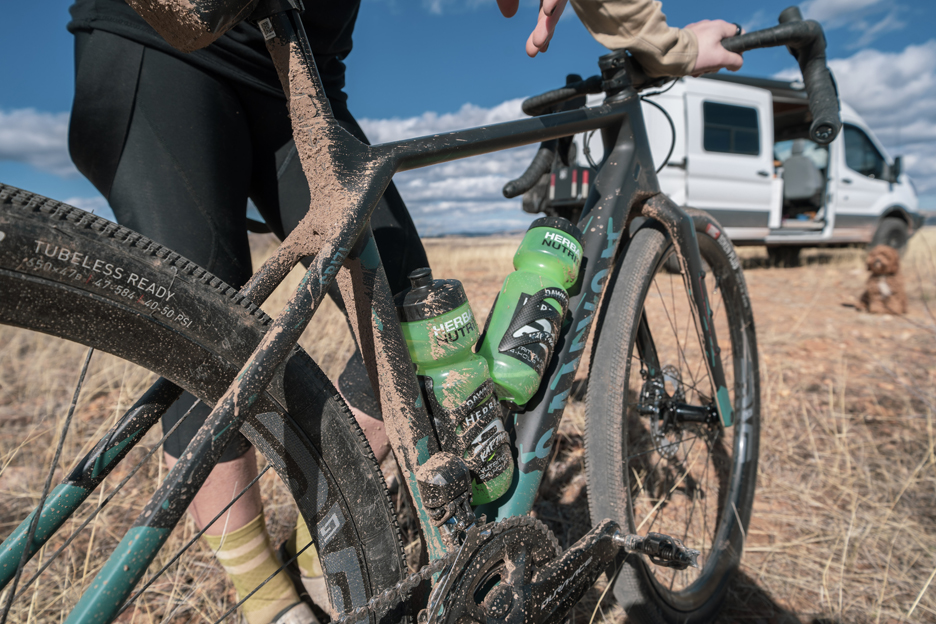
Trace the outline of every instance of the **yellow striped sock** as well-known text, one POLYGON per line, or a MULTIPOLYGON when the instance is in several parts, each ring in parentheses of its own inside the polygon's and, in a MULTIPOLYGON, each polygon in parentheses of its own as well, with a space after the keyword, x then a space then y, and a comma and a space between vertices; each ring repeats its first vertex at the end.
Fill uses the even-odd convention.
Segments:
MULTIPOLYGON (((300 569, 302 576, 309 577, 323 577, 324 573, 314 544, 308 546, 297 558, 297 563, 300 569)), ((296 529, 289 540, 287 547, 288 552, 295 553, 313 541, 308 527, 303 516, 299 514, 296 525, 296 529)))
MULTIPOLYGON (((264 517, 262 513, 243 527, 225 535, 203 535, 234 584, 239 601, 279 568, 280 563, 272 546, 265 525, 264 517)), ((284 570, 273 578, 241 606, 242 614, 249 624, 269 624, 273 618, 287 607, 299 601, 299 597, 284 570)))

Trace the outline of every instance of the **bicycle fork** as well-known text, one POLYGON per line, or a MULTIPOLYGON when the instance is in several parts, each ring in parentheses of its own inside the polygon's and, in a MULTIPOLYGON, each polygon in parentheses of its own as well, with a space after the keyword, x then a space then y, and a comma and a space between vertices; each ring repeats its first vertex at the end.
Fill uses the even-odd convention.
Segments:
MULTIPOLYGON (((734 421, 734 415, 713 323, 713 312, 709 302, 704 281, 705 277, 694 222, 690 216, 664 194, 656 194, 645 201, 641 208, 641 215, 658 220, 666 229, 675 247, 684 283, 692 303, 693 318, 701 333, 706 366, 716 391, 714 403, 723 425, 728 428, 734 421)), ((646 359, 652 362, 656 360, 655 350, 646 322, 641 322, 637 338, 639 347, 646 359), (648 349, 652 354, 643 352, 648 349)))

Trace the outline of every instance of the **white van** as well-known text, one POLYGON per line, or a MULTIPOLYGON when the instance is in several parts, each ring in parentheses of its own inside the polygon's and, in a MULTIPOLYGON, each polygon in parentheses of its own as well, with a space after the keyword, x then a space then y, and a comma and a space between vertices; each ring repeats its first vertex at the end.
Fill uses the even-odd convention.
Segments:
MULTIPOLYGON (((708 77, 680 79, 669 91, 652 98, 672 116, 676 137, 671 157, 658 177, 663 191, 679 204, 705 209, 724 226, 735 244, 765 244, 776 262, 793 262, 801 247, 880 243, 900 248, 922 224, 916 193, 908 176, 900 171, 900 158, 891 161, 866 123, 847 103, 842 103, 843 132, 828 146, 820 146, 807 139, 810 117, 803 83, 716 74, 708 77)), ((663 113, 644 102, 644 112, 655 164, 663 161, 673 142, 673 133, 663 113)), ((558 177, 560 186, 569 173, 553 169, 553 186, 558 177)), ((554 202, 562 205, 565 193, 549 189, 554 202)), ((586 170, 579 170, 574 177, 581 177, 586 170)))

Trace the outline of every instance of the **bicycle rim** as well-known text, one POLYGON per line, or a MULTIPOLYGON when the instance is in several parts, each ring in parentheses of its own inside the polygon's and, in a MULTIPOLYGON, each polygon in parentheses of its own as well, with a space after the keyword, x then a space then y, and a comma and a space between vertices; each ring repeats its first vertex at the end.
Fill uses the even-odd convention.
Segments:
MULTIPOLYGON (((621 475, 592 505, 593 514, 611 515, 635 533, 659 532, 681 539, 688 547, 700 550, 699 569, 676 570, 632 561, 637 577, 623 583, 628 590, 615 593, 624 604, 654 603, 658 608, 638 611, 662 613, 663 620, 679 621, 712 610, 719 602, 729 575, 739 561, 752 501, 757 459, 757 366, 753 324, 743 279, 728 241, 710 237, 704 230, 698 236, 706 274, 705 281, 728 388, 736 414, 736 425, 726 428, 716 419, 696 423, 674 415, 674 404, 700 408, 712 406, 714 391, 705 363, 699 332, 681 275, 665 269, 675 250, 658 227, 645 227, 636 234, 626 253, 596 349, 594 375, 604 379, 589 396, 589 410, 601 424, 588 437, 589 479, 604 471, 621 475), (645 319, 653 344, 639 338, 641 317, 645 319), (601 397, 602 390, 614 397, 601 397), (627 597, 626 591, 641 594, 627 597)), ((659 622, 659 616, 642 619, 659 622)))
MULTIPOLYGON (((724 552, 733 561, 740 557, 739 544, 732 544, 732 526, 740 522, 741 480, 749 448, 736 426, 726 428, 720 423, 668 423, 663 419, 638 415, 640 394, 649 379, 648 361, 635 348, 631 353, 626 422, 623 433, 625 441, 624 469, 630 492, 631 521, 636 533, 659 532, 676 537, 700 552, 699 569, 676 570, 657 566, 648 567, 658 592, 677 608, 692 609, 696 593, 708 594, 704 589, 724 573, 724 552)), ((651 329, 666 396, 694 406, 712 406, 715 389, 707 371, 700 337, 681 276, 662 270, 661 262, 650 284, 643 310, 651 329)), ((744 401, 742 395, 754 389, 741 383, 750 353, 739 314, 742 309, 722 285, 730 272, 708 253, 706 287, 713 313, 711 319, 719 340, 727 387, 736 410, 744 401)), ((664 256, 675 253, 671 246, 664 256)))
MULTIPOLYGON (((106 350, 169 378, 209 402, 221 394, 264 331, 268 317, 214 277, 157 244, 72 207, 0 185, 0 317, 0 322, 39 331, 106 350), (171 323, 176 317, 150 313, 144 299, 96 286, 95 266, 103 271, 109 262, 128 273, 151 274, 153 282, 174 285, 180 300, 190 295, 189 308, 202 314, 206 325, 171 323)), ((400 541, 386 489, 362 433, 333 388, 309 358, 298 348, 266 396, 271 411, 250 419, 242 430, 289 486, 275 485, 279 493, 267 503, 268 518, 291 516, 293 499, 309 520, 329 576, 333 605, 340 609, 363 605, 372 594, 398 581, 406 572, 400 541)), ((107 554, 138 513, 166 470, 160 464, 157 456, 128 483, 131 505, 110 504, 61 558, 20 601, 14 616, 35 619, 44 591, 53 597, 41 617, 61 617, 81 594, 82 579, 93 580, 97 553, 107 554)), ((90 381, 96 380, 95 366, 131 372, 117 374, 135 381, 122 385, 110 378, 83 388, 71 448, 60 463, 66 469, 74 462, 76 448, 86 452, 135 397, 153 377, 111 357, 93 358, 90 381), (81 410, 86 401, 107 417, 88 420, 81 410), (122 406, 100 407, 118 395, 122 406)), ((228 590, 194 583, 198 578, 225 578, 209 555, 208 562, 196 560, 194 566, 174 565, 166 572, 170 585, 153 586, 135 621, 217 616, 228 590), (196 596, 195 603, 176 604, 182 595, 196 596)), ((7 485, 20 468, 28 468, 29 443, 40 450, 50 437, 37 436, 35 427, 61 418, 60 394, 44 389, 25 395, 5 383, 0 401, 23 426, 21 439, 5 436, 0 461, 0 483, 7 485)), ((0 371, 28 368, 16 360, 34 363, 39 352, 30 345, 40 341, 48 362, 65 367, 35 365, 30 373, 51 378, 53 387, 63 378, 75 381, 64 355, 76 346, 4 327, 4 360, 14 364, 0 371)), ((4 505, 2 537, 6 536, 38 502, 35 478, 29 488, 16 490, 23 505, 4 505)), ((159 436, 156 428, 107 479, 111 487, 159 436)), ((54 538, 30 563, 24 580, 60 542, 54 538)), ((106 494, 93 493, 75 517, 86 515, 106 494)), ((178 539, 187 544, 194 529, 188 521, 177 528, 178 539)), ((155 572, 172 558, 165 548, 150 571, 155 572)), ((61 530, 62 540, 77 523, 69 519, 61 530)), ((196 540, 193 549, 207 552, 196 540)))

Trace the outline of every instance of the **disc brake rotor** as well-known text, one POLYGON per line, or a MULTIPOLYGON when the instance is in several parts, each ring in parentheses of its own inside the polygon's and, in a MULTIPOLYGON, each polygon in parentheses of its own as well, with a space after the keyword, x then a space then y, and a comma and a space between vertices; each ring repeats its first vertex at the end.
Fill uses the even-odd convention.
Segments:
POLYGON ((650 379, 646 382, 642 395, 655 403, 660 411, 650 418, 650 431, 656 451, 662 456, 668 458, 673 458, 678 451, 682 440, 683 431, 673 416, 668 414, 664 407, 664 403, 680 403, 685 402, 685 391, 680 372, 674 365, 665 365, 661 370, 661 378, 650 379))

